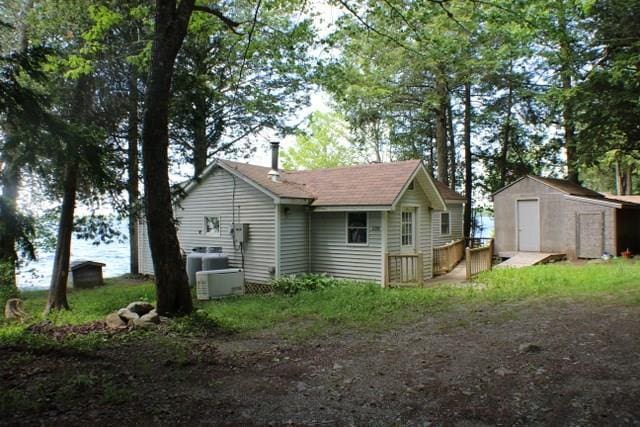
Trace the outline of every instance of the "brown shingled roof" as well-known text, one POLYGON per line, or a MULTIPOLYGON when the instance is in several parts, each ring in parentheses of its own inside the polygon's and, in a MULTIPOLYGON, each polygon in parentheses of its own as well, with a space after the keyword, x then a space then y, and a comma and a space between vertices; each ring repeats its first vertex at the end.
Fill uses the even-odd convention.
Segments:
POLYGON ((434 182, 438 190, 444 199, 454 201, 452 200, 466 201, 465 197, 456 192, 440 181, 434 180, 434 182))
POLYGON ((287 172, 283 173, 284 178, 304 185, 306 190, 313 194, 314 198, 313 206, 360 205, 389 205, 393 203, 400 192, 421 163, 419 159, 399 162, 372 164, 334 168, 303 171, 287 172))
POLYGON ((291 180, 288 173, 281 172, 280 182, 275 182, 267 175, 271 168, 226 160, 218 160, 218 162, 223 164, 252 181, 269 192, 279 197, 288 198, 312 199, 313 195, 305 189, 305 186, 291 180))
POLYGON ((361 165, 304 171, 280 171, 280 177, 279 182, 273 182, 268 175, 270 168, 223 160, 218 161, 257 184, 278 197, 293 198, 313 199, 312 206, 392 205, 406 183, 421 164, 421 160, 411 160, 398 162, 361 165))
POLYGON ((625 203, 638 204, 640 205, 640 195, 617 195, 610 193, 600 193, 608 199, 610 199, 625 202, 625 203))
POLYGON ((599 198, 603 198, 604 196, 597 192, 581 186, 575 183, 565 180, 553 178, 547 178, 536 176, 530 176, 534 179, 542 182, 558 190, 567 194, 578 196, 592 197, 599 198))

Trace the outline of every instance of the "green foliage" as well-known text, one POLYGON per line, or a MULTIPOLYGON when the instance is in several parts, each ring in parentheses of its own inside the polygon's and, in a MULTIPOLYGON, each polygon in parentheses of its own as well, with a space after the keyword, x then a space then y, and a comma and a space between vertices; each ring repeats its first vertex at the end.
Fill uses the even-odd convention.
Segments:
POLYGON ((289 170, 302 169, 306 170, 350 165, 357 162, 358 153, 349 140, 349 126, 338 113, 329 113, 315 112, 310 117, 307 132, 299 132, 296 136, 296 145, 282 151, 281 155, 283 167, 289 170))
POLYGON ((205 334, 221 330, 218 322, 210 316, 206 311, 201 310, 197 310, 187 316, 179 317, 174 319, 170 326, 170 329, 176 332, 184 335, 187 334, 205 334))
POLYGON ((303 291, 316 291, 343 285, 346 281, 333 278, 325 274, 306 273, 306 274, 288 275, 272 280, 271 284, 275 292, 287 295, 293 295, 303 291))

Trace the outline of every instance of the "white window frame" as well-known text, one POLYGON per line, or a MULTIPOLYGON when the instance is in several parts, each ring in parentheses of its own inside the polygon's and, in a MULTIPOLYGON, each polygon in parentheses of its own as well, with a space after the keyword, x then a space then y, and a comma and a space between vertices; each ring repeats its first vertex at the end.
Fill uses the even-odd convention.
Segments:
POLYGON ((203 227, 204 235, 210 237, 221 237, 222 221, 222 217, 218 215, 207 216, 203 217, 203 227), (213 227, 209 230, 210 219, 217 219, 218 225, 217 230, 213 227))
POLYGON ((445 236, 450 236, 451 234, 451 216, 450 212, 440 212, 440 235, 445 236), (447 233, 443 232, 443 216, 447 214, 447 223, 448 229, 447 233))
POLYGON ((360 246, 366 246, 369 244, 370 224, 370 217, 369 212, 355 211, 345 212, 345 242, 347 245, 360 246), (366 233, 365 238, 366 236, 365 242, 349 242, 349 228, 356 228, 365 229, 366 233), (366 214, 366 227, 349 227, 349 214, 366 214))
POLYGON ((417 212, 417 208, 412 206, 402 206, 400 213, 400 239, 401 247, 406 249, 409 248, 413 250, 416 246, 416 230, 417 212), (403 239, 405 235, 404 231, 404 227, 406 223, 404 221, 404 213, 411 213, 411 235, 410 233, 411 242, 407 244, 404 244, 403 239))

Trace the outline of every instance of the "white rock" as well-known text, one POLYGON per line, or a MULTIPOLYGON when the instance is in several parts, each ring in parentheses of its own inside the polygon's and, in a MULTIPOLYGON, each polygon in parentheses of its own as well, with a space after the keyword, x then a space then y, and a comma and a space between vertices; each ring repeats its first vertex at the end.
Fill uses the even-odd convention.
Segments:
POLYGON ((137 313, 133 312, 126 308, 122 308, 116 313, 126 322, 132 321, 137 319, 140 317, 137 313))
POLYGON ((147 302, 143 301, 137 301, 130 303, 126 308, 130 311, 137 314, 138 316, 142 316, 148 313, 153 310, 154 310, 155 307, 151 304, 147 302))
POLYGON ((152 310, 146 314, 140 317, 140 320, 143 321, 152 323, 156 324, 160 323, 160 317, 155 310, 152 310))

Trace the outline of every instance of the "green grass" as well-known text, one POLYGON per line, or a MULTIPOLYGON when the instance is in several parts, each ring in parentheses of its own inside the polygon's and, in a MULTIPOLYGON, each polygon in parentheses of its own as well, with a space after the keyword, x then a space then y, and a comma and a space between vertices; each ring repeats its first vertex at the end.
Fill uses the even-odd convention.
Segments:
MULTIPOLYGON (((640 304, 640 262, 617 260, 609 263, 576 265, 561 263, 518 269, 500 269, 482 274, 476 279, 476 286, 463 288, 446 287, 427 289, 382 289, 376 284, 349 283, 316 291, 303 291, 293 295, 252 295, 195 303, 200 314, 176 323, 175 332, 180 333, 209 328, 215 323, 225 330, 243 332, 270 330, 289 336, 300 337, 322 334, 344 329, 359 329, 378 330, 409 321, 427 312, 438 312, 450 309, 453 305, 492 304, 514 303, 531 300, 558 299, 602 301, 625 304, 640 304)), ((51 319, 57 324, 80 324, 104 318, 110 312, 134 300, 154 301, 155 293, 152 283, 134 284, 119 284, 115 282, 98 289, 73 291, 68 294, 72 310, 55 314, 51 319)), ((22 296, 25 302, 25 307, 33 322, 40 320, 46 297, 45 292, 25 292, 22 296)), ((0 343, 24 335, 24 325, 8 324, 0 324, 0 343)))
MULTIPOLYGON (((48 319, 59 325, 70 324, 79 324, 86 323, 101 319, 111 312, 122 307, 130 302, 139 300, 153 302, 155 301, 155 290, 152 282, 147 282, 132 285, 119 283, 116 279, 106 280, 106 285, 102 287, 93 289, 73 290, 68 290, 68 300, 71 310, 54 312, 49 315, 48 319)), ((22 293, 21 297, 24 302, 25 310, 32 316, 31 321, 37 321, 42 320, 42 314, 47 300, 47 291, 28 291, 22 293)))
POLYGON ((621 260, 616 260, 606 263, 595 263, 578 265, 566 263, 550 264, 518 269, 497 269, 477 276, 476 282, 486 285, 486 289, 473 290, 472 295, 474 299, 497 302, 519 301, 532 298, 575 298, 593 300, 605 298, 624 303, 635 304, 640 303, 640 262, 621 260))

